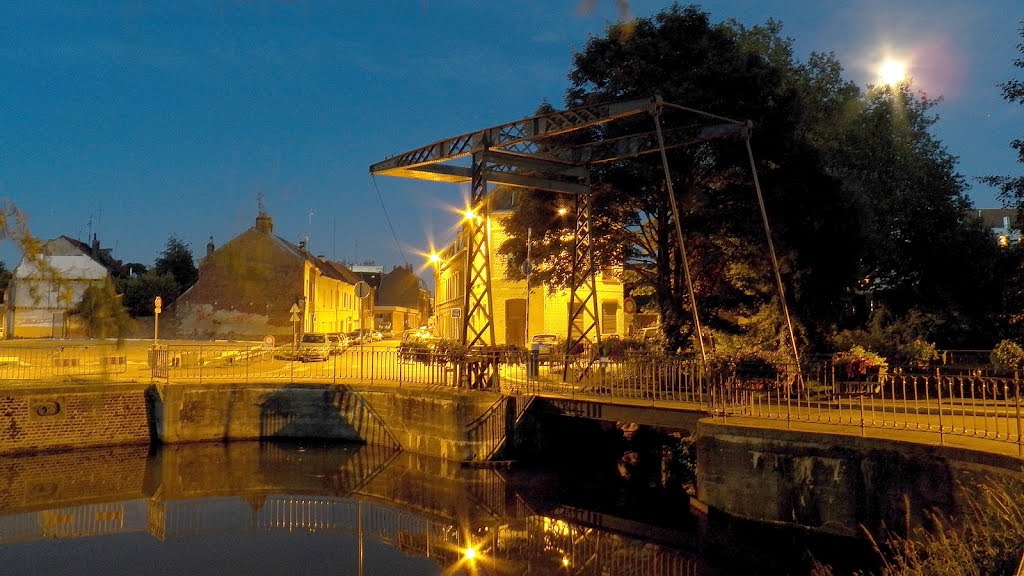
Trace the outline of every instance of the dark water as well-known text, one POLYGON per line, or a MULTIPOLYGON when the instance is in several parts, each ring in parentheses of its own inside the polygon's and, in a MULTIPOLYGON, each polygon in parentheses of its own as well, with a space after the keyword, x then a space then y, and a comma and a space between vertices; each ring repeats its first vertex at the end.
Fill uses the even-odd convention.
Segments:
MULTIPOLYGON (((647 455, 623 464, 620 452, 612 462, 572 456, 534 467, 474 468, 371 446, 253 443, 118 447, 16 457, 0 458, 0 574, 305 575, 565 574, 596 575, 809 574, 808 549, 825 556, 849 557, 859 544, 844 541, 817 543, 809 535, 778 532, 758 526, 718 525, 690 512, 681 484, 671 478, 671 465, 643 466, 647 455), (470 547, 477 557, 466 558, 470 547)), ((641 446, 634 437, 627 449, 641 446)))

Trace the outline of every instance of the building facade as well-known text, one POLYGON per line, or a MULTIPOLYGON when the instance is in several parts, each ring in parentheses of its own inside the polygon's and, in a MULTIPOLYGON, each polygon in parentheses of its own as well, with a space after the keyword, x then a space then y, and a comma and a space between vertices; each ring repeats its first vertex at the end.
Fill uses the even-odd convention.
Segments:
MULTIPOLYGON (((492 278, 491 287, 495 341, 499 344, 525 345, 535 334, 554 334, 565 339, 568 333, 570 290, 562 289, 552 292, 547 286, 533 285, 528 295, 525 281, 506 280, 507 262, 497 253, 497 249, 508 237, 501 221, 510 215, 515 202, 516 192, 506 189, 493 192, 487 228, 492 278)), ((466 246, 465 231, 460 231, 452 243, 439 252, 433 263, 435 279, 434 331, 440 338, 461 340, 466 274, 466 246)), ((596 278, 599 329, 602 336, 625 335, 623 303, 623 286, 617 269, 605 269, 596 278)))
POLYGON ((83 335, 69 316, 69 311, 78 304, 88 286, 98 284, 123 273, 122 264, 111 257, 109 249, 102 249, 94 236, 91 246, 66 236, 61 236, 43 244, 36 258, 23 257, 14 271, 6 292, 3 313, 4 338, 63 338, 83 335))
POLYGON ((260 339, 268 335, 290 341, 296 332, 344 332, 358 328, 359 310, 354 288, 358 278, 343 265, 312 255, 304 244, 295 245, 273 234, 272 217, 261 211, 254 225, 216 250, 210 245, 206 256, 200 261, 198 281, 167 308, 176 337, 205 339, 214 338, 260 339))

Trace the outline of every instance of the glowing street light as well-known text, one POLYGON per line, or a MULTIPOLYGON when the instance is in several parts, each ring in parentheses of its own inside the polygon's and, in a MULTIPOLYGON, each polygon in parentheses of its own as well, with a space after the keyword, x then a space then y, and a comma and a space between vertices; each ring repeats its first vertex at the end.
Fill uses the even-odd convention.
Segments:
POLYGON ((472 560, 476 558, 478 552, 472 547, 467 547, 464 552, 464 558, 468 560, 472 560))
POLYGON ((559 209, 558 207, 557 214, 560 216, 564 216, 568 213, 568 209, 564 207, 560 207, 559 209))
POLYGON ((478 217, 478 216, 472 208, 467 208, 463 214, 464 216, 463 220, 471 220, 478 217))
POLYGON ((440 257, 438 253, 435 252, 431 252, 433 253, 429 254, 428 258, 430 262, 436 265, 440 263, 440 257))
POLYGON ((879 80, 884 84, 888 86, 895 86, 905 81, 907 77, 907 67, 904 61, 892 59, 887 59, 880 64, 879 69, 879 80))

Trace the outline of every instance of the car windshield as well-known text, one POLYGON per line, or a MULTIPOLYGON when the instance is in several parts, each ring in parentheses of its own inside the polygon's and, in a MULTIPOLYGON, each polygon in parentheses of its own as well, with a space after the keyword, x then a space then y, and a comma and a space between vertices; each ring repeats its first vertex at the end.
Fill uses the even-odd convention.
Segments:
POLYGON ((305 334, 302 339, 302 343, 326 343, 326 336, 322 334, 305 334))

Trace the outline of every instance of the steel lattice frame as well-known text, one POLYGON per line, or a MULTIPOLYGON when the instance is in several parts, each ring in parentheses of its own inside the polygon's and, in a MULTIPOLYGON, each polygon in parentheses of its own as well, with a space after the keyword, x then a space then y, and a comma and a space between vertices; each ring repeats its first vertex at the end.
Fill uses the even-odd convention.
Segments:
MULTIPOLYGON (((489 184, 547 190, 576 196, 576 223, 573 254, 567 352, 585 341, 599 343, 600 327, 590 228, 590 166, 719 139, 746 139, 749 153, 750 124, 671 104, 658 97, 551 112, 446 139, 372 164, 369 173, 441 182, 471 184, 471 208, 477 216, 464 222, 467 244, 462 340, 468 347, 495 344, 493 317, 487 195, 489 184), (716 124, 698 123, 661 130, 642 132, 575 146, 561 144, 555 137, 647 113, 657 121, 666 108, 717 120, 716 124), (472 167, 444 163, 472 155, 472 167)), ((786 304, 755 170, 754 179, 784 309, 786 304)), ((494 367, 487 365, 470 376, 470 386, 485 387, 493 385, 494 367)), ((798 358, 795 340, 790 327, 794 358, 798 358)), ((693 305, 695 327, 700 325, 693 305)), ((670 177, 664 154, 667 181, 670 177)), ((750 153, 751 167, 754 171, 753 157, 750 153)))
POLYGON ((600 335, 599 306, 596 287, 596 272, 591 237, 590 223, 591 193, 581 195, 577 195, 575 199, 576 227, 575 225, 569 311, 565 357, 563 367, 563 380, 567 378, 569 365, 568 358, 572 351, 577 350, 583 343, 600 345, 600 335))
MULTIPOLYGON (((473 212, 464 223, 466 238, 466 268, 463 301, 462 343, 470 347, 483 345, 488 346, 495 344, 491 279, 488 187, 484 174, 485 162, 481 154, 473 154, 471 204, 473 212)), ((468 381, 464 384, 473 388, 490 387, 497 367, 493 362, 485 361, 477 363, 468 363, 470 372, 464 376, 468 381)))

